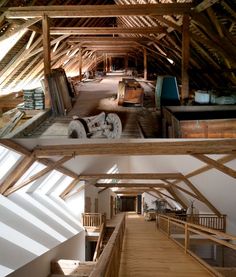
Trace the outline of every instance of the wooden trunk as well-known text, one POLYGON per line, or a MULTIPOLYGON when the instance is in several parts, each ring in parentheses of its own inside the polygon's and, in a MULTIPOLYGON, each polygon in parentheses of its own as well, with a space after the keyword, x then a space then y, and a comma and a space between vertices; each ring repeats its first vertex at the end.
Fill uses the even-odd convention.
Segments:
POLYGON ((162 108, 162 136, 169 138, 236 138, 236 105, 229 106, 167 106, 162 108))

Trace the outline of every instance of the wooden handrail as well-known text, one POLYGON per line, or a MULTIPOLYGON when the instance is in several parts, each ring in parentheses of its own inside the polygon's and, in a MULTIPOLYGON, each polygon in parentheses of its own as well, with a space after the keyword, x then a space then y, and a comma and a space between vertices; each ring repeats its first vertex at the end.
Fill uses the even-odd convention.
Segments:
POLYGON ((93 270, 89 276, 90 277, 118 277, 121 252, 125 229, 125 215, 123 215, 119 223, 118 223, 109 240, 98 260, 98 261, 93 270))
POLYGON ((105 223, 103 222, 101 226, 101 228, 98 240, 96 246, 95 253, 94 251, 93 261, 97 261, 97 260, 99 257, 101 250, 103 239, 105 232, 105 223))
MULTIPOLYGON (((211 214, 207 214, 191 215, 181 214, 177 214, 172 217, 174 218, 179 219, 184 221, 191 222, 195 224, 207 227, 211 229, 213 229, 225 232, 226 228, 226 215, 223 215, 219 217, 215 215, 211 214)), ((172 216, 172 215, 170 216, 171 218, 172 216)))
POLYGON ((189 254, 195 258, 201 263, 210 271, 216 275, 214 276, 223 276, 212 267, 208 265, 205 261, 200 258, 189 249, 189 242, 191 238, 190 233, 194 233, 199 235, 206 239, 217 243, 220 245, 228 247, 231 249, 236 250, 236 245, 228 241, 236 241, 236 236, 235 236, 219 231, 202 226, 192 223, 187 222, 171 217, 159 214, 158 216, 159 222, 158 226, 166 235, 180 246, 186 251, 184 252, 189 254), (183 229, 184 233, 183 235, 184 242, 184 246, 180 243, 171 236, 171 225, 177 226, 183 229))
POLYGON ((97 213, 82 213, 82 218, 83 226, 86 227, 95 227, 100 228, 101 224, 104 223, 105 223, 106 219, 105 214, 97 213))

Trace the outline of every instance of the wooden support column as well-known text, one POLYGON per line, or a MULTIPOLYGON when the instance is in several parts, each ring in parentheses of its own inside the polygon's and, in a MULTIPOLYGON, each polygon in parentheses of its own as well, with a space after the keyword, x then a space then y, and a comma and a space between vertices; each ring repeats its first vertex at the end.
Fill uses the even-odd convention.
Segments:
POLYGON ((109 70, 111 73, 112 69, 112 57, 110 55, 109 60, 109 70))
POLYGON ((182 78, 182 83, 181 94, 182 100, 183 100, 189 97, 189 77, 188 73, 190 56, 190 33, 189 28, 190 22, 189 15, 185 14, 183 16, 182 36, 182 70, 181 68, 182 74, 181 72, 182 78))
POLYGON ((103 72, 106 72, 106 55, 104 53, 103 62, 103 72))
POLYGON ((106 73, 110 71, 109 70, 108 57, 106 53, 105 57, 106 71, 106 73))
POLYGON ((80 45, 79 50, 79 80, 82 81, 82 48, 80 45))
POLYGON ((47 77, 51 72, 51 64, 50 45, 50 36, 49 19, 47 15, 43 15, 42 22, 43 40, 44 64, 44 71, 45 89, 45 106, 46 108, 50 108, 50 104, 49 87, 47 79, 47 77))
POLYGON ((127 74, 128 66, 128 55, 126 55, 125 58, 125 71, 127 74))
POLYGON ((95 64, 94 69, 96 75, 97 67, 97 52, 95 52, 95 64))
POLYGON ((144 80, 147 80, 147 52, 146 48, 143 48, 143 53, 144 59, 143 64, 144 62, 144 80))

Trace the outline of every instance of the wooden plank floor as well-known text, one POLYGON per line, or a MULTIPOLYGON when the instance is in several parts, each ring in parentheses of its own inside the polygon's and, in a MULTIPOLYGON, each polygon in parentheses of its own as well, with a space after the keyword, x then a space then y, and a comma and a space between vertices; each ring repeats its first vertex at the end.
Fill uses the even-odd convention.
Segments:
POLYGON ((177 245, 166 237, 166 236, 156 229, 154 221, 145 221, 142 216, 132 213, 127 213, 126 224, 126 231, 122 250, 119 277, 151 277, 158 276, 185 277, 192 277, 196 276, 200 277, 212 276, 196 261, 191 257, 185 254, 183 250, 177 245))
POLYGON ((28 137, 55 138, 67 138, 68 127, 73 115, 77 115, 81 117, 96 115, 103 111, 107 113, 113 112, 118 114, 122 122, 122 138, 142 138, 141 129, 149 137, 157 137, 157 130, 161 130, 160 126, 157 124, 156 115, 153 111, 155 102, 153 98, 153 93, 146 83, 143 84, 146 97, 145 98, 145 107, 128 107, 118 106, 116 96, 119 82, 123 76, 107 76, 100 80, 84 82, 77 87, 78 91, 78 95, 75 103, 72 109, 66 117, 51 117, 35 129, 28 137))

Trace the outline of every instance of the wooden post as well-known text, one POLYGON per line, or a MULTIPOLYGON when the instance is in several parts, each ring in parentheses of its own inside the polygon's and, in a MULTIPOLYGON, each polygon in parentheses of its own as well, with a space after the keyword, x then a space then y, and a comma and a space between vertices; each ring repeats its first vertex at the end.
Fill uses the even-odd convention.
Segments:
POLYGON ((185 227, 185 253, 187 253, 189 246, 189 236, 188 225, 186 222, 185 227))
POLYGON ((49 23, 49 19, 47 15, 43 15, 42 22, 43 40, 44 64, 44 73, 45 91, 45 106, 46 108, 50 108, 50 104, 49 87, 47 79, 47 77, 51 72, 51 64, 50 45, 50 34, 49 23))
POLYGON ((82 48, 80 45, 79 50, 79 80, 82 81, 82 48))
POLYGON ((189 97, 189 80, 188 71, 189 67, 190 51, 190 33, 189 28, 190 22, 189 15, 185 14, 183 16, 182 36, 182 70, 181 68, 182 74, 181 72, 182 78, 182 83, 181 94, 182 100, 183 100, 189 97))
POLYGON ((144 62, 144 80, 147 80, 147 52, 146 48, 143 48, 143 53, 144 59, 143 64, 144 62))
POLYGON ((104 53, 103 64, 103 71, 106 72, 106 55, 104 53))
POLYGON ((97 66, 97 52, 95 52, 95 63, 94 70, 96 76, 97 66))
POLYGON ((128 55, 126 55, 125 58, 125 71, 127 74, 128 66, 128 55))
POLYGON ((168 217, 167 222, 167 234, 169 238, 170 236, 170 220, 168 217))
POLYGON ((109 70, 111 73, 112 69, 112 57, 110 55, 109 60, 109 70))

